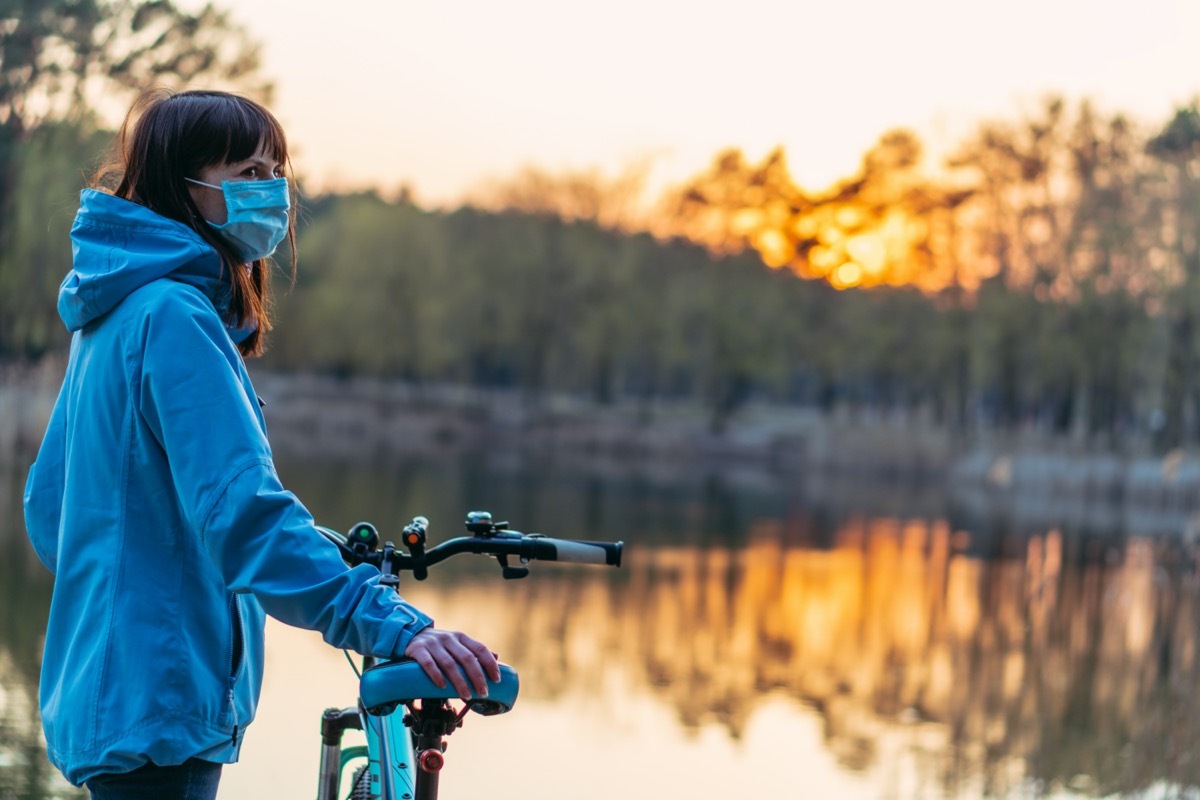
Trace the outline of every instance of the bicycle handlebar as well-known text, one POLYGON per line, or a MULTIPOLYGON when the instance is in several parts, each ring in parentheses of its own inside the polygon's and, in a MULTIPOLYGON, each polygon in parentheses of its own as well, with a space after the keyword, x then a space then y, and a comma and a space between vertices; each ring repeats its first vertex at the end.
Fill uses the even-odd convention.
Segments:
POLYGON ((571 563, 606 565, 619 567, 623 548, 623 542, 604 542, 560 539, 545 537, 529 537, 534 539, 535 548, 538 552, 537 559, 542 560, 554 560, 571 563), (553 548, 553 554, 548 554, 546 548, 553 548))
POLYGON ((450 539, 429 549, 424 549, 426 518, 418 517, 404 529, 403 541, 410 552, 400 552, 389 542, 378 550, 378 535, 369 523, 360 523, 352 528, 349 538, 328 528, 318 527, 325 538, 334 543, 348 564, 368 563, 376 567, 386 574, 396 576, 403 571, 410 571, 416 579, 423 580, 427 574, 427 568, 458 554, 471 553, 496 557, 506 578, 522 578, 529 572, 525 566, 510 566, 507 560, 510 556, 517 558, 522 565, 534 560, 615 566, 620 567, 624 542, 607 542, 561 539, 509 530, 506 523, 492 523, 486 512, 473 512, 468 516, 467 527, 475 535, 450 539))

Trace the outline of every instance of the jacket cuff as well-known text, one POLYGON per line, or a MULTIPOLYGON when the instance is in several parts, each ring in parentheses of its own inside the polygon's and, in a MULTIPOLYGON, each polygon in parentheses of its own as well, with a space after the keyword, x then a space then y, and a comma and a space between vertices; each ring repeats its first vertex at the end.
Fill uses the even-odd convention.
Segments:
POLYGON ((404 652, 415 635, 426 628, 433 626, 433 619, 413 606, 403 602, 396 607, 380 627, 377 656, 395 659, 404 657, 404 652))

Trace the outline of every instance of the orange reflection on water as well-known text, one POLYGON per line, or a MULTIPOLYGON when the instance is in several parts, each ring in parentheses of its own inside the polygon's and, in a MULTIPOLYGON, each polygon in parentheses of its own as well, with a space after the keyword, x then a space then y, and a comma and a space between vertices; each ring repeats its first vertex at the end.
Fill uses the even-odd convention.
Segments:
MULTIPOLYGON (((1148 789, 1200 791, 1200 725, 1194 712, 1199 684, 1196 554, 1164 539, 1092 540, 1055 531, 990 547, 977 535, 975 547, 1001 556, 985 559, 967 552, 973 538, 944 522, 856 518, 842 524, 827 547, 815 548, 792 521, 761 520, 741 539, 706 545, 631 546, 621 571, 538 565, 525 581, 502 582, 490 564, 446 565, 426 583, 406 582, 403 593, 446 627, 464 629, 492 646, 521 673, 521 699, 512 715, 488 721, 474 718, 451 741, 447 796, 481 795, 492 776, 537 754, 547 762, 503 786, 513 797, 656 797, 669 790, 694 796, 731 796, 747 773, 762 797, 996 796, 1125 794, 1148 789), (640 775, 637 791, 622 780, 640 775)), ((315 780, 318 714, 325 706, 351 703, 354 680, 342 658, 313 635, 272 625, 262 717, 247 734, 246 764, 229 769, 230 797, 288 785, 287 796, 304 792, 315 780)), ((26 718, 35 696, 36 630, 13 629, 0 643, 0 703, 24 747, 37 741, 36 722, 26 718)), ((12 622, 44 616, 44 609, 18 608, 32 593, 24 570, 11 560, 0 563, 12 588, 12 622)))
POLYGON ((437 617, 478 632, 517 665, 539 699, 584 686, 606 705, 623 701, 605 687, 636 686, 672 707, 680 726, 697 730, 716 723, 737 741, 766 697, 787 696, 820 714, 827 747, 848 770, 875 770, 886 757, 920 765, 928 779, 954 794, 976 785, 983 794, 1003 794, 1034 785, 1128 791, 1160 781, 1200 787, 1197 765, 1190 753, 1200 751, 1200 734, 1190 712, 1197 689, 1195 573, 1165 570, 1157 542, 1133 539, 1125 550, 1064 553, 1064 537, 1056 531, 1027 540, 1017 556, 985 561, 959 552, 960 540, 945 523, 854 520, 838 531, 829 550, 795 546, 781 521, 759 522, 740 548, 683 546, 632 550, 622 575, 540 568, 524 585, 501 587, 476 579, 419 600, 437 606, 437 617))

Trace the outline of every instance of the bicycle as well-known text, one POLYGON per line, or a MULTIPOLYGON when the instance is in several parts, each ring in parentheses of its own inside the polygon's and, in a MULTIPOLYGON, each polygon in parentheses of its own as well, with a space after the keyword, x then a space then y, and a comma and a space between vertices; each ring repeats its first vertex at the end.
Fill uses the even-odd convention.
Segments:
MULTIPOLYGON (((460 710, 449 702, 459 697, 451 684, 438 688, 415 661, 407 660, 382 661, 364 656, 362 670, 354 669, 359 678, 359 697, 355 707, 325 709, 321 725, 322 745, 318 778, 318 800, 336 800, 347 767, 357 765, 351 776, 350 800, 436 800, 446 745, 444 739, 462 725, 468 710, 487 716, 505 713, 513 708, 519 689, 518 675, 510 665, 500 664, 500 682, 490 684, 486 698, 473 693, 460 710), (363 730, 367 744, 342 748, 342 738, 346 730, 363 730)), ((403 530, 401 540, 407 552, 401 552, 388 540, 380 548, 378 530, 369 523, 357 523, 346 536, 325 527, 319 528, 326 539, 336 544, 348 565, 369 564, 381 569, 381 583, 398 589, 400 572, 410 572, 416 580, 425 580, 430 567, 455 555, 471 553, 497 558, 504 580, 527 577, 533 559, 620 567, 623 543, 559 539, 511 530, 506 522, 494 522, 488 511, 469 512, 464 526, 471 535, 454 538, 426 550, 428 519, 416 516, 403 530)))

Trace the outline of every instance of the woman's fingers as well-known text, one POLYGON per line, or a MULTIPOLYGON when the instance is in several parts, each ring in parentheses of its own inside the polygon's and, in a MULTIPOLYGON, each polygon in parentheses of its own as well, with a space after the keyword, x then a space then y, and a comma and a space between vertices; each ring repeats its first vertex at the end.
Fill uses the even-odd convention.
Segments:
POLYGON ((462 697, 467 700, 470 696, 470 689, 472 685, 476 693, 481 696, 487 696, 487 681, 482 667, 477 656, 455 637, 446 643, 446 651, 452 659, 449 668, 444 668, 462 697), (460 672, 454 665, 462 667, 460 672), (465 672, 466 680, 461 679, 465 672), (466 679, 471 683, 468 687, 466 679))
POLYGON ((463 641, 466 646, 475 657, 491 681, 498 682, 500 678, 498 656, 482 643, 467 636, 463 635, 463 641))
POLYGON ((486 646, 463 633, 427 628, 414 636, 404 654, 416 661, 437 686, 445 687, 447 679, 464 700, 470 699, 472 686, 476 695, 487 696, 487 679, 499 680, 499 670, 495 655, 486 646))
POLYGON ((423 643, 418 643, 415 636, 405 651, 405 655, 418 663, 436 686, 443 689, 446 685, 446 679, 429 650, 423 643))

